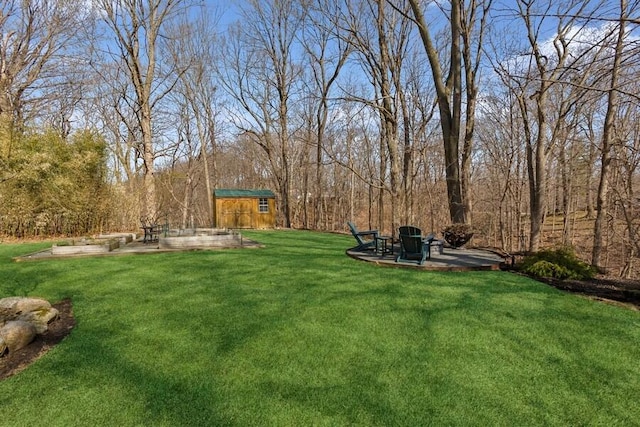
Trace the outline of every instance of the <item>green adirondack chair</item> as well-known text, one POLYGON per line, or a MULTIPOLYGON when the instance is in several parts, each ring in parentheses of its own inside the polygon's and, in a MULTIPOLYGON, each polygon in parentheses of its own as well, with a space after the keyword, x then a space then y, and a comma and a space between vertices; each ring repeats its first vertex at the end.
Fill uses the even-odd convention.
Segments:
POLYGON ((347 222, 353 236, 356 240, 359 245, 355 248, 358 250, 367 250, 375 248, 375 240, 379 233, 378 230, 374 230, 358 231, 355 225, 351 222, 347 222))
POLYGON ((419 228, 412 226, 400 226, 399 230, 400 252, 395 262, 406 261, 418 261, 419 265, 423 265, 426 259, 430 258, 430 252, 431 244, 435 236, 432 234, 422 237, 422 232, 419 228))

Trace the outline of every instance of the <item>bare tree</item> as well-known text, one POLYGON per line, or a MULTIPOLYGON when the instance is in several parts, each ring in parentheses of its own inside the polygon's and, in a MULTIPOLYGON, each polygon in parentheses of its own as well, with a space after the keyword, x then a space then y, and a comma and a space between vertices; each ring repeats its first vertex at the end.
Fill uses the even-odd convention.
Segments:
MULTIPOLYGON (((315 149, 315 166, 314 205, 313 209, 314 215, 313 225, 315 229, 320 228, 320 222, 323 215, 323 201, 325 194, 323 179, 324 167, 323 163, 324 155, 324 141, 332 107, 331 98, 333 88, 337 85, 339 76, 352 50, 350 43, 339 34, 338 27, 333 25, 333 21, 338 14, 339 3, 329 0, 317 0, 309 5, 305 28, 300 40, 305 50, 311 76, 308 80, 307 87, 310 106, 310 127, 309 132, 313 134, 315 149)), ((308 183, 303 193, 307 194, 308 183)), ((304 200, 306 204, 307 197, 305 195, 304 200)))
POLYGON ((609 181, 611 172, 612 150, 616 137, 615 132, 615 119, 619 107, 618 103, 619 98, 621 67, 625 52, 626 27, 629 14, 627 0, 619 0, 619 21, 617 25, 613 61, 610 71, 610 78, 607 93, 607 104, 604 120, 601 144, 601 160, 600 179, 597 194, 597 211, 594 229, 594 239, 591 264, 600 269, 604 269, 603 262, 604 237, 608 212, 609 181))
POLYGON ((185 105, 180 116, 186 121, 193 123, 189 126, 184 122, 181 128, 190 130, 185 137, 185 141, 191 142, 188 152, 189 159, 199 158, 204 183, 207 217, 206 224, 212 225, 213 217, 213 187, 216 181, 216 116, 217 112, 216 97, 215 71, 217 60, 214 50, 217 36, 213 31, 217 18, 204 12, 198 18, 183 21, 171 29, 172 36, 166 39, 164 44, 173 64, 173 69, 180 70, 188 63, 188 68, 178 76, 179 80, 175 88, 172 98, 179 105, 185 105))
POLYGON ((83 108, 85 115, 104 136, 107 140, 111 158, 110 174, 113 185, 114 196, 121 200, 119 208, 114 214, 114 221, 120 229, 128 229, 139 226, 141 191, 138 178, 142 171, 142 164, 138 161, 140 156, 139 148, 140 132, 137 121, 130 113, 130 106, 128 102, 128 80, 119 67, 112 64, 102 67, 100 81, 91 86, 91 90, 85 93, 86 104, 83 108))
POLYGON ((160 65, 158 61, 158 44, 165 26, 175 13, 187 4, 187 0, 96 0, 96 5, 100 9, 99 14, 111 33, 117 50, 113 51, 110 42, 104 45, 106 56, 119 66, 130 82, 130 90, 123 93, 131 115, 135 117, 140 137, 138 148, 143 165, 143 193, 142 216, 151 222, 158 218, 156 194, 156 186, 154 180, 154 163, 156 155, 154 136, 154 113, 159 101, 172 89, 179 71, 160 73, 160 65))
POLYGON ((75 1, 29 0, 22 1, 10 0, 2 0, 0 4, 0 66, 0 118, 6 123, 21 123, 24 119, 25 102, 38 96, 38 90, 46 89, 63 71, 63 61, 70 52, 70 48, 78 45, 77 37, 79 26, 78 17, 86 16, 75 1))
POLYGON ((472 222, 472 204, 473 200, 472 193, 472 159, 474 136, 476 121, 476 110, 479 93, 480 67, 483 55, 485 33, 488 23, 489 12, 492 6, 492 0, 472 0, 461 7, 461 26, 460 33, 462 40, 462 57, 464 68, 464 91, 465 95, 464 132, 463 144, 460 161, 460 180, 462 200, 467 222, 472 222))
POLYGON ((529 251, 537 251, 541 242, 543 226, 547 212, 547 205, 549 170, 549 156, 556 145, 565 143, 564 138, 569 134, 565 128, 567 114, 573 113, 583 91, 583 87, 594 70, 587 58, 595 58, 603 51, 597 41, 591 41, 586 48, 581 45, 580 29, 586 28, 593 20, 593 12, 589 1, 573 1, 559 2, 549 1, 541 3, 518 1, 515 14, 521 20, 526 37, 526 47, 516 48, 517 52, 512 57, 499 62, 496 68, 503 81, 512 91, 517 100, 523 128, 528 172, 530 225, 529 251), (543 31, 549 24, 549 19, 553 21, 557 31, 549 41, 543 31), (566 89, 576 88, 572 92, 566 89))
POLYGON ((338 23, 346 34, 359 60, 359 64, 365 72, 373 89, 373 97, 358 98, 352 94, 347 95, 350 100, 362 103, 376 111, 380 122, 379 175, 378 220, 379 226, 383 226, 386 218, 384 192, 388 192, 391 204, 390 221, 392 230, 396 230, 402 209, 400 194, 403 184, 400 138, 400 124, 404 113, 407 117, 405 90, 402 81, 403 64, 407 56, 410 31, 410 22, 406 16, 407 10, 399 11, 392 7, 384 0, 374 2, 358 1, 345 3, 342 16, 338 23))
POLYGON ((79 44, 78 29, 80 28, 79 19, 86 17, 78 3, 70 1, 36 0, 1 0, 0 6, 0 182, 13 176, 7 161, 11 156, 15 135, 20 135, 24 124, 42 115, 43 107, 55 103, 60 93, 60 82, 77 62, 74 55, 79 44))
POLYGON ((522 142, 523 134, 521 123, 518 119, 518 107, 514 96, 505 87, 496 85, 497 93, 488 95, 482 109, 482 122, 478 127, 478 138, 479 152, 477 162, 479 168, 482 172, 478 178, 476 199, 484 201, 476 215, 476 226, 484 225, 489 235, 494 234, 493 240, 500 243, 494 245, 510 252, 525 250, 522 239, 524 232, 523 218, 521 214, 524 205, 526 176, 525 167, 525 156, 522 142), (486 224, 482 224, 482 211, 489 213, 486 224))
MULTIPOLYGON (((640 112, 637 101, 630 97, 623 97, 619 105, 618 112, 616 119, 617 141, 613 146, 614 167, 618 170, 618 180, 620 184, 612 188, 612 200, 621 213, 622 230, 621 235, 622 245, 617 245, 621 250, 624 263, 619 275, 630 279, 637 270, 637 260, 640 255, 640 200, 637 195, 640 172, 640 112)), ((637 86, 637 80, 629 86, 637 86)), ((637 76, 637 72, 631 74, 637 76)))
POLYGON ((478 91, 478 75, 486 17, 492 1, 471 1, 468 5, 458 0, 451 0, 448 19, 450 33, 448 54, 449 71, 446 77, 443 70, 443 62, 433 40, 432 33, 419 0, 409 0, 414 19, 417 25, 431 69, 437 96, 445 157, 447 189, 450 217, 453 223, 469 222, 470 196, 470 178, 472 144, 475 122, 474 118, 478 91), (464 117, 465 124, 462 153, 460 158, 461 125, 464 117), (463 118, 463 87, 466 95, 464 116, 463 118), (465 81, 463 86, 463 69, 465 81))
POLYGON ((270 163, 277 187, 279 210, 282 226, 291 227, 291 184, 294 128, 292 121, 295 97, 301 74, 300 62, 296 57, 295 45, 302 25, 305 11, 296 1, 266 1, 250 0, 240 11, 244 19, 227 38, 223 57, 226 64, 220 82, 239 107, 235 119, 235 125, 263 149, 270 163))
MULTIPOLYGON (((159 188, 158 194, 159 206, 162 206, 168 221, 179 224, 181 228, 194 227, 197 214, 196 203, 196 193, 198 185, 203 179, 199 172, 202 168, 198 156, 200 142, 197 128, 188 96, 182 95, 179 87, 172 95, 173 101, 173 109, 175 116, 175 127, 176 139, 173 144, 167 145, 167 153, 170 161, 156 171, 159 188)), ((209 224, 212 220, 208 220, 205 224, 209 224)))

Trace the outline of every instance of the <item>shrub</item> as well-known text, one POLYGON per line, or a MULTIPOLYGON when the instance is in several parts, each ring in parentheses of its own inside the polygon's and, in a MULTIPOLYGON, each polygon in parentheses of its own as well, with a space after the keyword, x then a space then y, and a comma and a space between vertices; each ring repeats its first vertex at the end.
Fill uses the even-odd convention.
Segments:
POLYGON ((565 279, 571 277, 571 272, 567 269, 557 264, 552 263, 544 260, 540 260, 529 266, 525 270, 526 273, 535 277, 542 278, 550 278, 565 279))
POLYGON ((577 258, 573 250, 568 247, 557 249, 540 251, 525 258, 520 265, 520 270, 527 274, 540 278, 572 279, 581 280, 594 277, 595 271, 592 267, 577 258))

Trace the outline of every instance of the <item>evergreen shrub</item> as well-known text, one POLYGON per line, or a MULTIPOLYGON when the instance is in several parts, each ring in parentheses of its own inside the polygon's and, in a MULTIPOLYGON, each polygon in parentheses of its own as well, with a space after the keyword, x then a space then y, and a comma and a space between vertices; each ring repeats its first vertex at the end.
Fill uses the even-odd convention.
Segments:
POLYGON ((532 276, 540 278, 572 279, 579 280, 589 279, 594 277, 596 272, 594 268, 579 259, 572 248, 568 247, 564 247, 559 249, 543 250, 526 257, 521 263, 519 267, 520 271, 532 276))

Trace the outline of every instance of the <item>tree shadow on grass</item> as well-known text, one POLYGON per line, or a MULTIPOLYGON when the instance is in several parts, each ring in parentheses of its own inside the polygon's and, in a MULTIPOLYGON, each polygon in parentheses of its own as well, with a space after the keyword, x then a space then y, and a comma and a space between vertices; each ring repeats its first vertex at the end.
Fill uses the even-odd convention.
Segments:
MULTIPOLYGON (((138 425, 228 425, 233 424, 219 409, 224 397, 216 386, 216 380, 202 371, 203 378, 174 369, 155 365, 153 360, 136 359, 134 355, 112 343, 112 338, 116 332, 112 328, 104 329, 83 325, 77 330, 72 343, 66 348, 64 357, 58 357, 56 361, 49 361, 41 366, 59 382, 73 388, 86 389, 95 401, 92 406, 98 404, 101 408, 100 413, 84 413, 86 423, 99 423, 106 414, 114 425, 126 425, 132 423, 138 425), (122 391, 117 394, 123 402, 113 402, 109 400, 114 388, 122 391), (103 393, 102 399, 95 395, 103 393), (116 405, 127 405, 121 408, 116 405)), ((65 396, 63 391, 59 399, 71 399, 72 394, 65 396)), ((70 400, 67 405, 74 407, 74 403, 70 400)))

